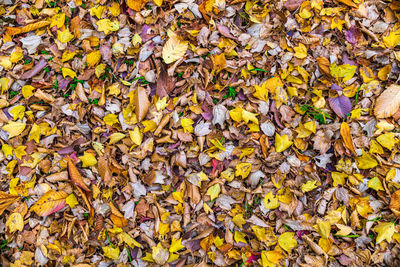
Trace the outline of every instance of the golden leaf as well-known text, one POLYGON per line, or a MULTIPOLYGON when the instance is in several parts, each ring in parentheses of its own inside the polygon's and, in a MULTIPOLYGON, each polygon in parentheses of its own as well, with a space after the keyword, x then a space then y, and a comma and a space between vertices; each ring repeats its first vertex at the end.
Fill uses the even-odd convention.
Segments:
POLYGON ((350 132, 350 128, 348 124, 346 122, 342 122, 341 126, 340 131, 342 137, 346 148, 347 148, 354 154, 355 154, 355 150, 351 136, 350 132))
POLYGON ((38 216, 47 216, 51 214, 60 210, 66 206, 66 199, 68 196, 67 192, 61 191, 57 191, 53 189, 45 193, 30 209, 30 210, 35 212, 38 216))

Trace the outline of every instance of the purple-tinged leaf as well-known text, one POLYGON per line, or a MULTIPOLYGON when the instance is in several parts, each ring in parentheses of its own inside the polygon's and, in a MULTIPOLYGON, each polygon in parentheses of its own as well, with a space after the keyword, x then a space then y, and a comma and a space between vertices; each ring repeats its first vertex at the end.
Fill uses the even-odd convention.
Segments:
POLYGON ((217 28, 218 32, 220 32, 223 36, 231 39, 235 39, 236 40, 237 38, 231 34, 230 29, 226 26, 219 24, 217 24, 217 28))
POLYGON ((355 44, 356 44, 359 37, 360 33, 355 26, 351 26, 351 28, 350 29, 345 31, 345 37, 348 42, 354 45, 355 44))
POLYGON ((341 96, 333 98, 329 98, 328 100, 331 108, 339 117, 344 118, 351 112, 351 102, 349 98, 343 95, 341 95, 341 96))
POLYGON ((331 89, 338 91, 342 91, 343 89, 339 86, 335 84, 332 84, 331 89))
POLYGON ((43 69, 47 66, 47 61, 46 59, 42 57, 36 65, 30 70, 21 75, 20 79, 29 79, 31 78, 37 74, 43 69))

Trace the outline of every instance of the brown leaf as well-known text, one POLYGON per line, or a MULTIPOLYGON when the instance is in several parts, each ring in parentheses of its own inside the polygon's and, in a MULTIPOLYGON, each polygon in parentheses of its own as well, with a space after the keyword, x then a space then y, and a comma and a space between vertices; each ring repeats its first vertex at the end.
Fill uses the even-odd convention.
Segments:
POLYGON ((105 185, 110 186, 111 186, 115 184, 115 182, 112 178, 112 173, 110 169, 108 160, 105 154, 98 159, 98 169, 99 173, 105 184, 105 185))
POLYGON ((392 84, 377 98, 374 113, 377 118, 386 118, 391 116, 396 113, 400 106, 400 86, 398 85, 392 84))
POLYGON ((343 139, 344 143, 346 147, 347 148, 354 154, 356 154, 353 142, 351 136, 350 132, 350 128, 348 124, 346 122, 342 122, 340 130, 341 135, 343 139))
POLYGON ((390 204, 389 207, 396 216, 400 216, 400 190, 396 190, 391 196, 390 204))
POLYGON ((156 87, 156 94, 161 98, 162 98, 169 95, 174 88, 175 86, 175 79, 172 77, 168 75, 165 63, 161 62, 159 64, 158 73, 158 77, 156 87))
POLYGON ((19 197, 18 195, 13 195, 6 193, 2 191, 0 191, 0 215, 2 214, 7 207, 16 201, 19 197))
POLYGON ((305 1, 303 0, 289 0, 285 2, 284 6, 290 11, 296 10, 302 3, 303 2, 305 1))
POLYGON ((76 167, 71 158, 68 158, 68 170, 69 176, 75 185, 78 186, 84 190, 88 192, 92 192, 91 191, 86 185, 83 180, 83 178, 79 171, 76 167))
POLYGON ((330 63, 328 59, 326 58, 319 57, 317 58, 316 59, 318 63, 318 66, 321 71, 322 72, 327 75, 330 76, 330 63))
POLYGON ((145 89, 142 87, 138 87, 135 92, 134 99, 135 111, 138 122, 142 121, 146 115, 149 109, 150 105, 149 99, 145 89))

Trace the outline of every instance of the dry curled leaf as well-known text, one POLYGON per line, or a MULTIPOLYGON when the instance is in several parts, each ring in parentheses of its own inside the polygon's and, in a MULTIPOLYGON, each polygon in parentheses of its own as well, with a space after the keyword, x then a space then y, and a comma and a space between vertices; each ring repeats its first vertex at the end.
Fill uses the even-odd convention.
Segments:
POLYGON ((68 158, 68 171, 70 179, 74 182, 73 183, 81 188, 86 191, 89 192, 91 191, 84 182, 82 176, 77 168, 71 158, 68 158))

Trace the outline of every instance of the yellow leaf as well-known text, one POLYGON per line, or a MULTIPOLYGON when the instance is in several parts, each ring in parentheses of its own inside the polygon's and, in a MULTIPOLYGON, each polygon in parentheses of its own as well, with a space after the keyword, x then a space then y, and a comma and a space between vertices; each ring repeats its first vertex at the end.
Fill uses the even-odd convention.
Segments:
POLYGON ((387 48, 393 48, 397 46, 400 42, 400 29, 398 25, 396 25, 390 32, 388 36, 384 36, 383 38, 383 42, 387 48))
POLYGON ((55 26, 60 29, 61 28, 64 26, 65 22, 65 13, 59 13, 61 14, 57 14, 52 17, 51 20, 50 28, 54 27, 55 26))
POLYGON ((313 190, 319 186, 315 185, 318 181, 316 180, 309 180, 311 181, 307 181, 307 183, 303 184, 301 187, 302 192, 305 193, 313 190))
POLYGON ((105 71, 106 65, 104 64, 100 64, 96 66, 95 70, 95 74, 97 78, 101 78, 100 77, 105 71))
POLYGON ((226 60, 225 55, 226 54, 222 53, 221 54, 213 56, 212 58, 214 66, 213 68, 213 72, 214 70, 218 73, 225 68, 226 64, 226 60))
POLYGON ((129 131, 129 134, 132 141, 135 145, 140 146, 142 142, 143 136, 143 135, 140 131, 139 127, 137 126, 136 126, 133 131, 129 131))
POLYGON ((120 254, 120 250, 119 247, 111 248, 113 247, 106 246, 104 247, 102 247, 104 254, 104 256, 114 260, 116 260, 118 259, 120 254))
POLYGON ((25 112, 25 106, 16 106, 10 109, 9 110, 9 114, 10 112, 13 116, 14 121, 15 120, 17 119, 21 119, 19 120, 23 119, 25 112))
POLYGON ((220 185, 218 184, 216 184, 208 188, 207 193, 206 191, 206 195, 210 196, 211 200, 211 201, 218 197, 218 196, 221 191, 220 185))
POLYGON ((9 134, 9 138, 11 138, 17 136, 23 132, 26 126, 26 124, 22 122, 19 122, 9 121, 8 124, 4 125, 2 128, 3 130, 8 132, 9 134))
POLYGON ((142 125, 146 128, 143 129, 143 133, 148 132, 148 131, 153 132, 155 129, 156 131, 157 125, 154 121, 151 120, 141 121, 142 125))
POLYGON ((63 53, 62 58, 62 62, 65 62, 70 60, 78 53, 74 52, 70 52, 69 50, 65 50, 63 53))
POLYGON ((0 78, 0 84, 1 94, 2 94, 9 89, 9 84, 10 80, 8 78, 4 77, 2 78, 0 78))
POLYGON ((357 69, 357 66, 352 65, 348 64, 338 65, 335 63, 330 65, 330 71, 331 75, 337 79, 342 77, 344 82, 350 80, 354 75, 357 69))
POLYGON ((384 189, 382 183, 378 177, 373 177, 368 183, 368 187, 374 189, 376 191, 380 191, 378 190, 384 191, 384 189))
POLYGON ((13 154, 13 150, 12 146, 9 145, 5 143, 5 144, 2 145, 2 150, 3 152, 5 157, 12 156, 13 154))
POLYGON ((379 143, 374 140, 371 140, 370 144, 370 148, 369 153, 371 154, 375 154, 375 153, 379 154, 383 154, 384 152, 384 150, 380 144, 379 146, 379 143))
POLYGON ((23 97, 27 99, 28 98, 32 96, 33 94, 33 90, 36 89, 32 86, 30 85, 26 85, 24 86, 23 86, 21 90, 22 92, 23 97))
POLYGON ((113 2, 113 4, 108 9, 110 12, 112 16, 116 17, 120 15, 120 6, 117 2, 113 2))
POLYGON ((247 242, 245 238, 246 236, 246 234, 242 232, 236 231, 235 230, 234 239, 236 243, 237 243, 241 242, 245 244, 247 244, 247 242))
POLYGON ((293 248, 297 246, 297 242, 294 238, 294 232, 286 232, 284 233, 278 237, 278 242, 279 246, 289 253, 290 253, 293 248))
POLYGON ((116 143, 125 137, 125 134, 123 133, 113 133, 113 134, 109 136, 110 141, 109 144, 113 144, 116 143))
POLYGON ((364 84, 365 83, 368 83, 374 80, 375 78, 373 71, 369 68, 365 66, 361 66, 363 67, 360 67, 360 73, 363 79, 364 84))
POLYGON ((378 165, 378 162, 368 153, 363 151, 362 154, 362 156, 356 158, 357 163, 357 167, 361 169, 369 169, 373 168, 378 165))
POLYGON ((392 69, 392 66, 389 64, 387 65, 381 69, 379 70, 378 74, 378 78, 382 81, 386 81, 388 79, 392 69))
POLYGON ((305 45, 301 43, 300 42, 298 46, 294 48, 295 53, 294 56, 300 59, 306 58, 307 56, 307 49, 305 45))
POLYGON ((104 10, 104 6, 98 5, 100 6, 96 6, 89 9, 90 15, 92 16, 96 16, 100 21, 103 12, 104 10))
POLYGON ((282 152, 291 146, 294 143, 291 141, 289 141, 289 139, 288 135, 284 135, 280 136, 277 132, 275 135, 275 146, 276 152, 282 152))
POLYGON ((241 149, 241 153, 239 159, 241 159, 246 156, 250 155, 254 152, 254 148, 252 148, 248 147, 250 148, 245 148, 241 149))
POLYGON ((65 202, 66 200, 66 204, 68 204, 70 208, 74 208, 75 206, 79 204, 79 203, 76 198, 74 194, 70 194, 66 199, 65 202))
POLYGON ((26 150, 25 152, 26 146, 18 146, 18 147, 14 149, 14 153, 16 157, 16 158, 21 160, 22 156, 23 156, 27 155, 26 150))
POLYGON ((163 0, 153 0, 156 5, 158 6, 162 6, 163 0))
POLYGON ((379 144, 388 149, 392 151, 393 147, 400 141, 394 137, 396 137, 395 133, 391 132, 390 133, 386 133, 379 136, 375 139, 377 140, 379 144))
POLYGON ((246 221, 243 216, 243 214, 239 214, 235 215, 232 219, 232 223, 233 221, 238 227, 242 228, 243 224, 247 223, 246 222, 246 221))
POLYGON ((53 189, 45 193, 30 209, 30 210, 35 212, 38 216, 47 216, 64 208, 66 204, 66 197, 69 195, 63 191, 57 191, 53 189))
POLYGON ((96 23, 98 27, 98 31, 103 31, 106 35, 113 31, 118 31, 119 29, 119 24, 118 20, 112 21, 111 21, 108 19, 103 19, 96 22, 96 23))
POLYGON ((249 121, 251 121, 255 123, 256 124, 258 124, 257 114, 249 112, 243 109, 242 112, 242 116, 243 120, 247 123, 249 123, 249 121))
POLYGON ((166 96, 161 99, 158 99, 155 105, 156 105, 157 112, 158 111, 164 110, 167 105, 168 105, 167 102, 167 98, 166 96))
POLYGON ((11 53, 10 58, 11 63, 16 63, 21 60, 23 59, 24 54, 23 50, 19 47, 16 47, 14 51, 11 53))
POLYGON ((250 174, 252 165, 251 163, 240 163, 236 165, 235 177, 236 176, 238 177, 241 176, 243 180, 244 179, 250 174))
POLYGON ((336 235, 342 236, 346 236, 350 234, 353 231, 351 227, 345 225, 339 224, 335 224, 339 229, 340 230, 336 232, 336 235))
POLYGON ((7 70, 8 69, 12 67, 12 64, 10 56, 0 56, 0 66, 1 66, 7 70))
POLYGON ((98 51, 94 51, 88 54, 87 53, 86 62, 90 67, 94 67, 99 63, 101 58, 101 54, 100 51, 96 50, 98 51))
POLYGON ((242 119, 242 113, 243 109, 237 107, 237 108, 230 110, 229 113, 231 119, 237 122, 240 122, 242 119))
POLYGON ((329 238, 330 233, 331 229, 331 226, 329 222, 328 221, 324 221, 320 219, 317 219, 316 226, 314 226, 318 232, 321 236, 321 237, 325 238, 329 238))
POLYGON ((282 255, 282 251, 281 250, 277 250, 265 251, 265 250, 261 252, 261 259, 262 267, 275 267, 278 265, 279 267, 280 260, 284 258, 284 255, 282 255))
POLYGON ((64 78, 68 76, 72 78, 73 79, 77 77, 77 76, 76 72, 68 68, 62 68, 62 74, 64 78))
POLYGON ((17 231, 22 231, 24 227, 24 225, 23 216, 19 213, 11 213, 6 222, 6 227, 9 229, 10 233, 13 233, 17 231))
POLYGON ((82 167, 88 167, 93 166, 97 164, 97 160, 93 154, 85 151, 83 156, 80 156, 79 158, 82 162, 83 163, 82 167))
POLYGON ((267 82, 264 82, 264 83, 259 86, 260 85, 254 85, 255 91, 253 95, 257 98, 261 100, 266 101, 268 100, 268 96, 269 90, 267 87, 267 82))
POLYGON ((172 238, 171 245, 169 249, 170 253, 173 253, 178 251, 186 247, 180 242, 182 242, 182 238, 178 239, 178 240, 173 236, 172 238))
POLYGON ((132 237, 127 233, 125 232, 121 232, 119 235, 120 238, 122 242, 126 243, 128 246, 132 248, 137 247, 141 248, 143 246, 132 237))
POLYGON ((107 115, 103 118, 103 120, 107 125, 111 126, 115 124, 115 123, 119 123, 118 116, 115 114, 111 113, 107 115))
POLYGON ((113 84, 109 87, 108 88, 109 92, 108 93, 109 95, 113 95, 118 96, 120 94, 120 90, 119 85, 118 83, 115 83, 113 84))
POLYGON ((184 118, 182 118, 181 121, 181 125, 183 128, 185 133, 186 132, 192 133, 193 131, 193 126, 192 126, 194 122, 192 119, 184 118))
POLYGON ((385 240, 390 243, 392 241, 392 237, 395 231, 395 224, 391 222, 383 222, 385 223, 380 223, 376 226, 374 227, 374 231, 378 234, 376 238, 376 244, 378 244, 383 241, 385 240))
POLYGON ((65 28, 63 31, 57 30, 57 39, 62 43, 67 43, 73 39, 74 37, 74 36, 69 30, 69 28, 65 28))
POLYGON ((184 56, 188 47, 188 43, 189 42, 180 40, 177 36, 172 36, 165 44, 162 51, 162 59, 163 57, 165 64, 169 64, 176 61, 184 56))
POLYGON ((345 179, 348 175, 345 173, 336 172, 332 172, 331 174, 333 181, 333 186, 344 185, 345 181, 345 179))
POLYGON ((264 207, 268 209, 275 209, 279 207, 280 205, 280 204, 277 198, 273 195, 272 191, 271 191, 265 195, 264 202, 264 207))

